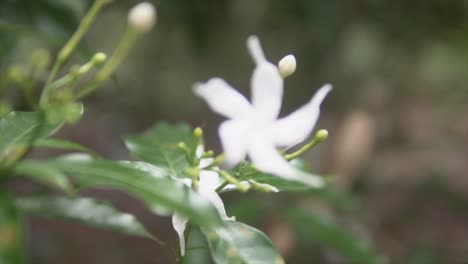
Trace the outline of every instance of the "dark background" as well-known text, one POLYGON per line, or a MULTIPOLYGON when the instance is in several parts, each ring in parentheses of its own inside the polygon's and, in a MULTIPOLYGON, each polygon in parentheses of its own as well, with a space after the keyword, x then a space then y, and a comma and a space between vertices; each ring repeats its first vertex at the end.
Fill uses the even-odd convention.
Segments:
MULTIPOLYGON (((267 0, 162 0, 153 2, 158 10, 158 26, 138 41, 111 81, 85 101, 86 111, 82 121, 61 131, 59 137, 75 140, 113 159, 129 159, 121 136, 142 132, 157 121, 185 122, 204 128, 208 147, 220 150, 216 129, 222 119, 211 112, 203 102, 192 94, 192 83, 216 76, 222 77, 245 94, 249 94, 249 80, 254 66, 245 46, 245 40, 251 33, 259 36, 268 60, 275 62, 292 52, 298 61, 298 71, 286 80, 282 115, 292 111, 307 101, 322 84, 329 82, 335 86, 323 105, 318 128, 328 128, 331 138, 305 157, 311 166, 322 174, 335 175, 334 188, 353 196, 358 205, 343 213, 332 205, 309 196, 294 195, 230 194, 224 197, 228 213, 265 231, 274 241, 289 263, 347 263, 330 247, 313 238, 303 239, 276 212, 282 208, 276 202, 291 198, 297 206, 307 207, 316 214, 329 216, 360 237, 373 243, 374 247, 392 263, 465 263, 468 259, 468 130, 468 2, 463 0, 351 0, 347 1, 267 0)), ((134 199, 122 193, 106 190, 91 190, 84 193, 110 200, 120 208, 135 213, 155 235, 169 242, 166 249, 146 240, 113 234, 73 224, 35 218, 29 220, 29 250, 33 263, 172 263, 170 249, 175 237, 169 218, 154 217, 134 199)), ((34 50, 43 48, 55 54, 75 28, 89 6, 89 1, 30 0, 0 0, 0 67, 3 73, 12 64, 27 65, 34 50)), ((102 12, 74 58, 74 62, 83 63, 93 51, 111 52, 124 31, 127 11, 137 1, 116 1, 102 12)), ((25 109, 23 99, 13 90, 7 90, 1 97, 13 103, 16 109, 25 109)), ((31 192, 40 187, 24 182, 14 183, 17 192, 31 192)), ((55 153, 41 152, 34 155, 44 157, 55 153)))

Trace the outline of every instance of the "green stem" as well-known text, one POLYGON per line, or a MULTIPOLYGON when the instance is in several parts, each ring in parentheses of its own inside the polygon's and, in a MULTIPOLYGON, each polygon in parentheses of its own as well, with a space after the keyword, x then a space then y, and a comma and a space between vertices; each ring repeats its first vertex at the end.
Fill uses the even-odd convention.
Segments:
POLYGON ((307 152, 313 148, 320 143, 326 140, 328 136, 328 132, 325 130, 319 130, 311 141, 305 145, 295 152, 289 154, 285 154, 284 157, 286 160, 290 161, 299 157, 307 152))
POLYGON ((228 173, 228 172, 223 170, 219 170, 218 172, 221 177, 225 179, 228 183, 231 183, 235 185, 237 189, 241 192, 246 192, 250 189, 249 188, 247 185, 243 185, 240 181, 233 176, 228 173))
POLYGON ((229 180, 228 182, 227 180, 223 182, 220 186, 215 189, 215 190, 217 193, 221 192, 224 188, 225 187, 229 184, 229 180))
POLYGON ((51 89, 52 91, 61 87, 68 86, 72 88, 76 81, 82 76, 88 73, 89 71, 102 62, 95 59, 96 55, 90 60, 90 61, 80 67, 76 66, 74 67, 78 67, 77 69, 73 70, 73 66, 71 71, 66 75, 50 84, 51 89))
POLYGON ((80 99, 87 95, 93 91, 101 85, 113 74, 115 70, 121 63, 127 54, 129 50, 136 40, 139 33, 138 31, 131 27, 128 27, 122 39, 118 45, 116 49, 109 59, 97 74, 93 80, 80 90, 76 96, 76 99, 80 99))
POLYGON ((93 4, 88 12, 82 20, 75 32, 65 45, 59 52, 51 71, 48 77, 46 82, 45 87, 41 95, 40 102, 42 104, 46 103, 50 94, 52 89, 50 85, 55 78, 58 72, 63 65, 73 52, 95 19, 97 15, 104 6, 113 0, 96 0, 93 4))

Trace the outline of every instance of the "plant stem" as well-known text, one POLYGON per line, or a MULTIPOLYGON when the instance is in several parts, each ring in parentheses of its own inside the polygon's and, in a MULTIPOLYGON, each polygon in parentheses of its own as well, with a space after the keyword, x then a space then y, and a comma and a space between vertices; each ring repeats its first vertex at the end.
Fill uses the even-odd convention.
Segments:
POLYGON ((121 63, 124 58, 127 54, 129 49, 134 43, 139 33, 133 27, 128 27, 124 35, 118 45, 116 49, 109 59, 102 67, 96 75, 93 80, 80 90, 76 96, 76 99, 80 99, 87 95, 93 91, 107 80, 115 70, 121 63))
POLYGON ((65 45, 59 52, 51 71, 48 77, 46 82, 45 87, 41 95, 40 102, 42 104, 46 103, 52 90, 51 83, 54 80, 60 69, 70 56, 78 45, 84 35, 88 30, 92 23, 95 19, 97 15, 104 6, 113 0, 96 0, 93 4, 90 9, 82 20, 75 32, 65 45))
POLYGON ((215 189, 215 190, 217 193, 221 192, 224 188, 225 187, 230 183, 226 180, 226 181, 223 182, 220 186, 215 189))
POLYGON ((290 161, 299 157, 313 148, 317 145, 327 139, 328 134, 323 132, 326 132, 326 130, 319 130, 313 139, 305 145, 295 152, 289 154, 285 154, 284 157, 286 160, 290 161))

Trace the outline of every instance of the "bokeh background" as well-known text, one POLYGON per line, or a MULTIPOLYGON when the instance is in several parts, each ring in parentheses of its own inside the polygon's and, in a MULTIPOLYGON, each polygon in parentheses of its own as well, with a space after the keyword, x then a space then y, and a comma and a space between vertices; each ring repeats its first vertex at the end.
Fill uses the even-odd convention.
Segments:
MULTIPOLYGON (((129 159, 121 136, 139 133, 158 121, 185 122, 204 128, 208 147, 220 150, 216 129, 222 118, 212 113, 191 91, 192 84, 219 75, 248 96, 250 75, 254 66, 245 46, 245 40, 251 33, 259 36, 268 59, 274 63, 290 52, 297 57, 298 71, 286 81, 282 115, 292 111, 307 101, 323 83, 333 83, 334 90, 325 101, 317 128, 329 129, 331 138, 306 156, 306 161, 319 173, 334 176, 333 187, 339 195, 331 199, 307 194, 230 194, 225 197, 228 213, 265 231, 273 240, 289 263, 349 263, 336 248, 337 238, 332 234, 316 236, 302 232, 301 228, 285 221, 278 213, 282 205, 306 207, 327 223, 332 221, 371 245, 391 263, 427 264, 446 263, 466 263, 468 259, 468 26, 468 2, 464 0, 291 0, 287 1, 275 0, 153 0, 158 12, 157 27, 138 41, 111 81, 85 101, 86 111, 82 121, 61 131, 59 137, 75 140, 113 159, 129 159)), ((123 236, 59 221, 32 218, 28 220, 29 232, 29 250, 33 263, 173 263, 171 250, 142 239, 123 236)), ((3 75, 11 64, 27 65, 36 49, 45 49, 54 55, 71 34, 89 6, 91 1, 57 0, 0 0, 0 68, 3 75)), ((138 1, 115 0, 98 18, 75 57, 73 63, 85 62, 94 51, 112 52, 125 28, 127 10, 138 1)), ((169 218, 153 216, 134 199, 122 193, 108 190, 89 190, 86 194, 108 199, 122 209, 136 214, 156 236, 167 241, 170 249, 175 240, 169 218)), ((27 109, 19 93, 10 88, 0 95, 17 109, 27 109)), ((25 182, 17 182, 12 186, 19 194, 40 191, 41 187, 25 182)), ((34 155, 44 157, 56 153, 41 151, 34 155)), ((201 252, 197 263, 209 263, 201 252)))

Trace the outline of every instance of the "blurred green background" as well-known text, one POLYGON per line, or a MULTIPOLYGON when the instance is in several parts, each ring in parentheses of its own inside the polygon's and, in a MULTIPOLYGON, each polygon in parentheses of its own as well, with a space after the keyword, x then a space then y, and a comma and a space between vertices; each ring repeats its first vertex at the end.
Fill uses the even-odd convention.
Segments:
MULTIPOLYGON (((140 39, 114 77, 105 87, 85 100, 86 111, 82 121, 61 131, 59 136, 77 141, 112 159, 129 159, 121 137, 140 132, 157 121, 186 122, 204 128, 208 147, 220 150, 216 129, 222 118, 209 111, 206 105, 191 93, 192 84, 218 75, 249 96, 249 80, 254 66, 245 46, 245 40, 251 33, 259 36, 268 59, 274 63, 289 53, 296 55, 298 70, 285 81, 283 116, 307 101, 323 83, 333 83, 334 89, 323 105, 318 128, 329 129, 330 139, 306 156, 307 162, 320 173, 335 176, 333 184, 338 196, 289 194, 270 195, 256 194, 241 195, 234 193, 225 196, 228 213, 265 231, 273 240, 289 263, 348 263, 340 249, 340 236, 315 223, 289 223, 279 212, 285 208, 295 206, 307 209, 320 219, 327 219, 370 243, 391 263, 427 264, 438 263, 467 263, 468 257, 468 77, 468 0, 348 0, 269 0, 154 0, 158 13, 158 22, 154 30, 140 39), (306 224, 316 225, 320 232, 306 224)), ((29 222, 29 247, 32 263, 171 263, 173 258, 168 249, 138 238, 126 237, 73 224, 32 218, 29 222)), ((35 50, 46 49, 54 55, 71 34, 89 6, 91 1, 57 0, 0 0, 0 76, 4 77, 11 64, 26 66, 35 50)), ((96 51, 112 52, 125 28, 127 10, 138 1, 117 0, 100 15, 73 60, 83 63, 96 51)), ((149 214, 141 204, 119 192, 92 190, 88 194, 111 200, 120 208, 137 214, 153 233, 172 244, 175 238, 169 218, 158 218, 149 214)), ((7 87, 0 95, 17 109, 26 109, 26 103, 18 92, 7 87)), ((16 182, 11 186, 19 193, 36 192, 39 187, 26 182, 16 182)), ((54 153, 42 151, 34 155, 45 157, 54 153)))

